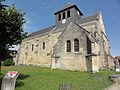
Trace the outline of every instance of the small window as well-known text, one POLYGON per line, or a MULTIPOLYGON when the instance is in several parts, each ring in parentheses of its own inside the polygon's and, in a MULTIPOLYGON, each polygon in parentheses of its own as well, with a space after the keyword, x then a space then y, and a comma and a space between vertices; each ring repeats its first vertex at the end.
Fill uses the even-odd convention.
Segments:
POLYGON ((45 49, 45 42, 43 42, 43 49, 45 49))
POLYGON ((63 19, 65 19, 65 12, 63 12, 63 19))
POLYGON ((32 43, 32 52, 34 49, 34 45, 32 43))
POLYGON ((74 52, 78 52, 79 50, 79 41, 76 37, 74 40, 74 52))
POLYGON ((61 19, 61 14, 58 14, 58 21, 62 20, 61 19))
POLYGON ((67 13, 67 18, 70 17, 70 10, 68 10, 67 13))
POLYGON ((67 51, 66 49, 67 52, 71 52, 71 41, 69 40, 67 40, 67 49, 66 47, 67 51))

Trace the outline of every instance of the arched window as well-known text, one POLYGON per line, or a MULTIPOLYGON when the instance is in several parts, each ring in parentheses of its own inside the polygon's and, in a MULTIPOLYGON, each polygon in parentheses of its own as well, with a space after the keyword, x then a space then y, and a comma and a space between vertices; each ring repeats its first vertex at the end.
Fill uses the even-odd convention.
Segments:
POLYGON ((67 18, 70 17, 70 10, 68 10, 67 13, 67 18))
POLYGON ((63 12, 63 19, 65 19, 65 12, 63 12))
POLYGON ((45 49, 45 42, 43 42, 43 49, 45 49))
POLYGON ((78 52, 79 50, 79 41, 76 37, 74 40, 74 52, 78 52))
POLYGON ((62 20, 61 19, 61 14, 58 14, 58 21, 62 20))
POLYGON ((67 40, 66 50, 67 52, 71 52, 71 41, 69 40, 67 40))

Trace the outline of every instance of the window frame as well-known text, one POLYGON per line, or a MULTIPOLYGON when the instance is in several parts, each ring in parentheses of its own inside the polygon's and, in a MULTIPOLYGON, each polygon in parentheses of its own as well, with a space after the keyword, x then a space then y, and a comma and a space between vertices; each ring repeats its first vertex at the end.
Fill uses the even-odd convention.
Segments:
POLYGON ((80 50, 79 45, 79 41, 76 37, 74 40, 74 52, 79 52, 80 50))
POLYGON ((43 42, 43 49, 45 49, 45 42, 43 42))
POLYGON ((66 13, 64 11, 62 14, 62 19, 65 19, 66 17, 66 13))
POLYGON ((66 52, 71 52, 71 42, 72 41, 68 40, 66 42, 66 52))
POLYGON ((34 49, 34 44, 32 44, 32 52, 34 49))
POLYGON ((67 13, 67 18, 71 17, 70 16, 70 10, 68 10, 67 13))
POLYGON ((61 13, 59 13, 58 16, 58 21, 62 20, 61 19, 61 13))

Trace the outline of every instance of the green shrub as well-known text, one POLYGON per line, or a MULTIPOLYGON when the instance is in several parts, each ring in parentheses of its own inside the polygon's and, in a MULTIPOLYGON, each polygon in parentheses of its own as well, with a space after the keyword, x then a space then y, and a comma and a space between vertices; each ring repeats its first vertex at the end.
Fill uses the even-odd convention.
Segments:
POLYGON ((14 61, 10 59, 5 59, 7 60, 3 61, 2 65, 5 66, 9 66, 14 65, 14 61))

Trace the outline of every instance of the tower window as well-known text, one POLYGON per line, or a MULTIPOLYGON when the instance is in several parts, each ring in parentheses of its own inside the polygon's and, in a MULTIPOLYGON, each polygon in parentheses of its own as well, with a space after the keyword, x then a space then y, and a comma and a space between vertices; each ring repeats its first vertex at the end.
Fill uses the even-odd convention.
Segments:
POLYGON ((70 17, 70 10, 68 10, 67 13, 67 18, 70 17))
POLYGON ((34 45, 32 43, 32 52, 34 49, 34 45))
POLYGON ((43 49, 45 49, 45 42, 43 42, 43 49))
POLYGON ((74 40, 74 52, 78 52, 79 50, 79 41, 76 37, 74 40))
POLYGON ((63 12, 63 19, 65 19, 65 12, 63 12))
POLYGON ((66 47, 67 51, 66 49, 67 52, 71 52, 71 41, 69 40, 67 40, 67 49, 66 47))
POLYGON ((58 21, 62 20, 61 19, 61 14, 58 14, 58 21))

